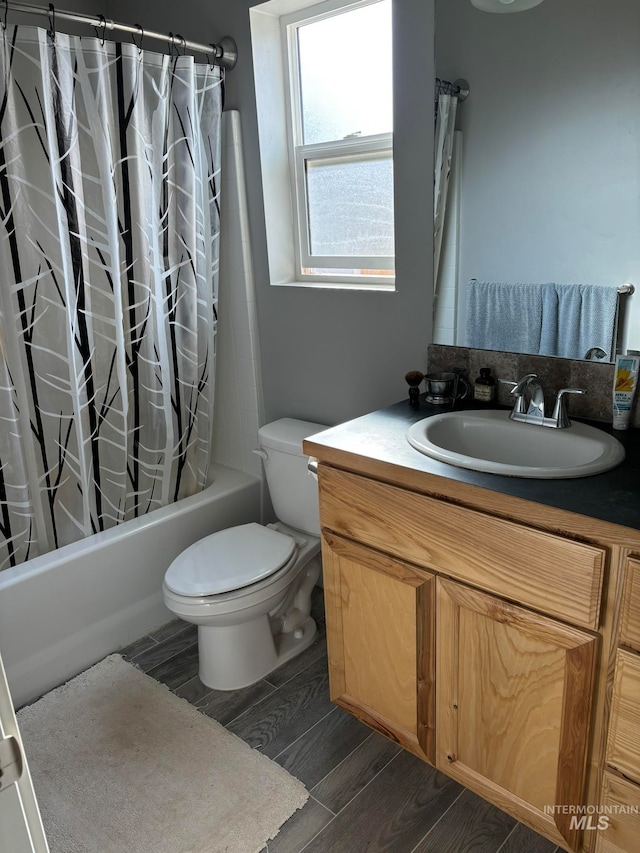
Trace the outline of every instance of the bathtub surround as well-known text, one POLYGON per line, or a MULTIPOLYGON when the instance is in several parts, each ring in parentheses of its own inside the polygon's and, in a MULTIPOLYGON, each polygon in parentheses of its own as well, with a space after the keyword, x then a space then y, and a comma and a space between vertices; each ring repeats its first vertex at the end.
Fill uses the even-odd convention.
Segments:
POLYGON ((235 525, 261 520, 260 481, 246 474, 214 464, 212 471, 213 483, 204 491, 124 524, 0 572, 0 645, 15 706, 32 701, 139 636, 168 621, 172 616, 161 601, 163 576, 172 560, 189 545, 209 534, 235 525))
MULTIPOLYGON (((537 373, 539 377, 546 396, 546 402, 551 412, 556 392, 564 387, 585 388, 588 392, 584 395, 572 395, 569 402, 569 416, 612 424, 612 405, 611 394, 614 372, 614 364, 497 351, 432 344, 428 346, 427 358, 430 371, 450 370, 456 367, 464 368, 467 377, 474 378, 482 367, 490 367, 495 379, 517 380, 528 373, 537 373)), ((502 405, 513 404, 509 386, 496 382, 496 403, 502 405)), ((640 428, 640 408, 637 398, 633 404, 631 426, 640 428)))
POLYGON ((257 853, 291 815, 305 804, 309 795, 303 785, 278 765, 115 654, 111 656, 17 714, 51 853, 97 850, 113 853, 219 853, 226 851, 257 853))

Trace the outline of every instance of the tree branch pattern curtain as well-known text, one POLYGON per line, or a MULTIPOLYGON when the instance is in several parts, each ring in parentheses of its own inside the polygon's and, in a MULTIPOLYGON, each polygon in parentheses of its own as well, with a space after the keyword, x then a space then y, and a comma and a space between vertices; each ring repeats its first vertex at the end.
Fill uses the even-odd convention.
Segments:
POLYGON ((32 27, 10 27, 0 33, 0 566, 5 568, 198 491, 206 484, 212 426, 219 234, 221 71, 187 56, 171 57, 140 50, 135 46, 69 36, 32 27))

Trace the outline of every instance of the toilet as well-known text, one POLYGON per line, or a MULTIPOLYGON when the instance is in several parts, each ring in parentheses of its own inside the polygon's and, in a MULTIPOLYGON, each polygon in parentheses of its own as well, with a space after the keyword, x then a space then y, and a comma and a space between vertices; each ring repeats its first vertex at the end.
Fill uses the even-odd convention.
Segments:
POLYGON ((308 647, 316 635, 316 624, 310 615, 312 591, 321 574, 320 537, 317 484, 307 469, 308 458, 302 452, 302 439, 326 429, 325 425, 285 417, 258 430, 258 453, 263 461, 270 496, 278 522, 271 524, 248 523, 213 533, 190 546, 171 563, 164 577, 163 594, 165 605, 180 618, 198 626, 199 678, 207 687, 220 690, 234 690, 253 684, 308 647))

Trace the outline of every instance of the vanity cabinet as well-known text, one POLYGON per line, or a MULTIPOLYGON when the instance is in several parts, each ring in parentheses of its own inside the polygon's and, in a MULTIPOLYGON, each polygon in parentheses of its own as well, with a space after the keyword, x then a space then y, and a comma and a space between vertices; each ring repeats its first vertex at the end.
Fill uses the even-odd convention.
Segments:
POLYGON ((640 559, 629 557, 625 562, 624 587, 619 639, 621 644, 630 647, 640 653, 640 559))
POLYGON ((640 655, 621 648, 617 651, 607 752, 607 761, 613 768, 640 784, 640 655))
POLYGON ((601 804, 607 808, 603 827, 598 831, 596 853, 629 853, 640 848, 640 559, 630 557, 626 561, 623 579, 623 593, 617 645, 606 751, 606 768, 603 778, 601 804))
POLYGON ((597 853, 633 853, 638 850, 640 835, 640 817, 637 813, 639 802, 639 792, 637 786, 626 780, 607 771, 604 775, 603 789, 601 803, 605 810, 603 814, 594 818, 603 825, 598 831, 596 849, 597 853))
POLYGON ((420 757, 434 764, 434 660, 433 645, 435 576, 409 564, 326 531, 323 543, 323 566, 331 699, 366 723, 420 757))
POLYGON ((581 802, 584 788, 586 753, 590 724, 592 677, 597 638, 588 633, 455 582, 437 578, 437 664, 436 701, 437 712, 436 765, 458 781, 558 843, 576 849, 579 832, 568 815, 552 813, 548 806, 581 802))
POLYGON ((554 806, 583 802, 592 718, 593 678, 600 638, 598 632, 606 549, 453 503, 434 496, 320 463, 318 471, 331 699, 376 729, 568 850, 580 850, 580 827, 554 806))

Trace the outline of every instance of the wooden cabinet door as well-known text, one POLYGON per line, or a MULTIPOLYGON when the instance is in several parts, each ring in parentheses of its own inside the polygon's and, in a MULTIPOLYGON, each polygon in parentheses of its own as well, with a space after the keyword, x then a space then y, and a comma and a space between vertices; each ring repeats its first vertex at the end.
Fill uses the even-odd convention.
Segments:
POLYGON ((604 775, 602 802, 605 817, 596 815, 595 820, 600 822, 601 827, 597 834, 596 853, 636 853, 640 848, 640 815, 637 808, 640 803, 640 788, 636 785, 607 771, 604 775))
POLYGON ((640 656, 624 649, 617 649, 616 662, 606 758, 607 763, 640 785, 640 656))
POLYGON ((433 685, 434 664, 433 641, 434 576, 409 564, 325 531, 322 548, 331 700, 421 758, 434 764, 433 685))
POLYGON ((626 575, 622 608, 622 614, 620 632, 620 642, 640 651, 640 560, 636 558, 628 558, 626 565, 626 575))
POLYGON ((597 637, 452 581, 438 578, 436 600, 437 636, 436 678, 437 766, 461 783, 567 849, 577 849, 580 827, 557 806, 582 805, 591 710, 592 680, 597 637))

